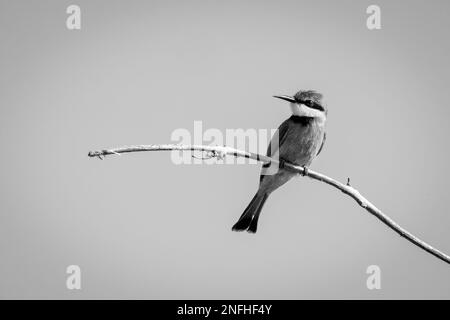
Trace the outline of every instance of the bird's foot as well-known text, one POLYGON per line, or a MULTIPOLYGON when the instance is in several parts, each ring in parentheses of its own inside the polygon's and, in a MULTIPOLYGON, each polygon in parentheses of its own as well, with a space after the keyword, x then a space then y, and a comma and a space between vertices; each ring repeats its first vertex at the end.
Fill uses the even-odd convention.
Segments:
POLYGON ((308 175, 309 170, 308 167, 304 166, 302 167, 303 169, 303 173, 302 171, 301 175, 304 176, 308 175))
POLYGON ((282 159, 279 159, 279 167, 280 169, 284 169, 286 165, 286 161, 282 159))

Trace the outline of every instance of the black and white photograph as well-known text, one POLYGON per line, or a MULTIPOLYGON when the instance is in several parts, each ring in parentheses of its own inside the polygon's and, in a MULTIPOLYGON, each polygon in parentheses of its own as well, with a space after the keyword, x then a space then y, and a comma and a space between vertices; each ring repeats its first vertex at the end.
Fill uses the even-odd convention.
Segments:
POLYGON ((165 313, 180 319, 238 316, 269 317, 277 312, 277 300, 450 300, 450 172, 449 168, 450 106, 450 1, 440 0, 356 0, 261 0, 128 0, 0 0, 0 138, 2 154, 0 172, 0 300, 123 300, 176 301, 165 313))

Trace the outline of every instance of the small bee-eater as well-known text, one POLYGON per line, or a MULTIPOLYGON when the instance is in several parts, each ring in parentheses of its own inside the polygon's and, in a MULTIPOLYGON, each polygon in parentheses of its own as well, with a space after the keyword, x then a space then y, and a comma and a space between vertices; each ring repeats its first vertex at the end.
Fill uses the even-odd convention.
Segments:
MULTIPOLYGON (((325 124, 327 116, 327 110, 322 103, 322 94, 312 90, 307 91, 299 91, 293 96, 288 96, 284 95, 275 97, 289 102, 292 113, 292 116, 283 122, 279 127, 277 132, 272 139, 268 147, 267 156, 271 157, 275 154, 278 155, 280 164, 278 169, 275 174, 261 174, 259 187, 256 194, 232 229, 234 231, 246 231, 252 233, 256 233, 257 229, 258 219, 264 204, 270 194, 298 174, 283 167, 283 164, 287 162, 298 166, 302 166, 306 172, 314 159, 321 151, 326 138, 325 128, 325 124)), ((266 169, 271 164, 264 164, 262 170, 266 169)))

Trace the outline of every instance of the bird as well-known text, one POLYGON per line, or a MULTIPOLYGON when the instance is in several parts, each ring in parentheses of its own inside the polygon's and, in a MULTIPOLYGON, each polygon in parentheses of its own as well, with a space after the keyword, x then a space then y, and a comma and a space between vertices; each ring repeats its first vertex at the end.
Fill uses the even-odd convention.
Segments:
POLYGON ((261 211, 266 201, 271 193, 299 174, 284 167, 288 163, 303 167, 303 175, 307 174, 309 166, 316 157, 322 150, 326 139, 325 124, 327 118, 328 108, 322 103, 323 95, 315 90, 300 90, 294 96, 284 95, 278 95, 273 97, 289 102, 292 115, 281 124, 272 138, 267 150, 267 156, 272 157, 276 155, 280 161, 274 173, 269 172, 270 163, 264 164, 261 170, 259 187, 255 195, 238 220, 231 229, 234 231, 246 231, 250 233, 256 233, 257 229, 258 221, 261 211))

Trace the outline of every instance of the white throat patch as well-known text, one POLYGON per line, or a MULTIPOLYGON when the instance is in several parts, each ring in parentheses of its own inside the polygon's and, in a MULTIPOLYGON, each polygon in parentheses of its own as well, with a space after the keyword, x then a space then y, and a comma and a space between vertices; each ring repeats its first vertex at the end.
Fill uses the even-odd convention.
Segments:
POLYGON ((308 107, 303 104, 294 103, 290 103, 290 107, 293 115, 301 117, 308 117, 317 118, 322 121, 326 120, 325 119, 325 113, 319 110, 311 108, 308 107))

